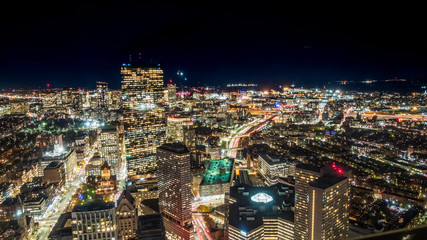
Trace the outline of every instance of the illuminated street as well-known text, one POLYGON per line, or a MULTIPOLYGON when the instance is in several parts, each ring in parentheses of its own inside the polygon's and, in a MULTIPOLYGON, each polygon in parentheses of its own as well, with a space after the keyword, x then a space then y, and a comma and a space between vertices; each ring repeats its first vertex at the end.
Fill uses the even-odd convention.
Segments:
POLYGON ((213 4, 200 4, 133 1, 113 4, 71 3, 63 9, 41 1, 7 1, 2 4, 0 50, 0 239, 41 240, 134 240, 138 239, 199 240, 384 240, 426 240, 427 232, 427 50, 425 43, 425 14, 422 6, 399 4, 389 9, 357 4, 338 10, 328 6, 279 7, 268 2, 213 4))

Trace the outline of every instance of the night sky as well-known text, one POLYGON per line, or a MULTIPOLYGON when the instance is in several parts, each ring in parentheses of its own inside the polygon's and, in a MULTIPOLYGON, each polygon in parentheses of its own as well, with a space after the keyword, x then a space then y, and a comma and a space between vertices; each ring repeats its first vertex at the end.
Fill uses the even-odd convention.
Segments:
POLYGON ((299 7, 264 3, 237 5, 207 5, 202 1, 200 5, 155 3, 118 1, 110 6, 104 2, 90 4, 68 1, 68 6, 42 5, 41 0, 31 4, 19 1, 2 2, 0 18, 0 88, 14 87, 19 88, 42 87, 49 83, 54 87, 72 87, 95 88, 95 81, 107 81, 112 88, 120 88, 120 64, 128 61, 130 53, 135 60, 140 52, 144 61, 162 62, 166 80, 177 78, 176 72, 180 70, 184 72, 189 85, 217 85, 227 83, 256 83, 268 85, 293 82, 305 86, 321 86, 329 82, 344 80, 360 81, 370 79, 406 78, 412 80, 427 79, 427 68, 426 19, 420 6, 404 7, 400 5, 388 9, 373 7, 369 5, 313 6, 308 3, 299 7))

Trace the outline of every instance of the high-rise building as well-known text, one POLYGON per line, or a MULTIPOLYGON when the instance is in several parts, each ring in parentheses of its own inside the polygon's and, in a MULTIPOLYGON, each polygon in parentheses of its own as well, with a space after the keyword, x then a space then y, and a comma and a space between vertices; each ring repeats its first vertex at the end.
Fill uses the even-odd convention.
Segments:
POLYGON ((348 221, 349 199, 349 183, 351 176, 351 172, 345 169, 339 167, 334 164, 320 168, 305 164, 299 164, 296 166, 295 187, 296 194, 295 201, 295 240, 343 239, 347 238, 349 225, 348 221))
POLYGON ((72 229, 73 239, 77 240, 90 239, 96 239, 105 240, 118 239, 117 225, 116 216, 116 211, 114 202, 94 202, 81 205, 77 205, 73 210, 71 214, 72 222, 72 229))
POLYGON ((166 233, 168 239, 193 239, 192 217, 191 206, 192 199, 191 190, 190 155, 186 146, 181 143, 167 143, 157 148, 157 156, 159 169, 158 172, 159 205, 160 211, 162 215, 166 233))
POLYGON ((168 85, 167 83, 168 97, 168 103, 169 107, 173 107, 176 106, 177 97, 176 94, 176 84, 170 83, 168 85))
POLYGON ((108 96, 108 83, 104 82, 98 82, 97 80, 96 85, 96 91, 98 98, 98 110, 103 113, 104 112, 109 109, 108 108, 109 99, 108 96))
POLYGON ((349 182, 347 178, 343 176, 341 177, 335 177, 323 176, 309 183, 309 199, 308 230, 309 234, 308 235, 310 240, 317 240, 328 239, 335 240, 348 238, 349 223, 348 217, 349 203, 349 182))
POLYGON ((177 141, 183 143, 188 149, 191 152, 195 150, 195 131, 193 127, 193 121, 188 117, 179 117, 169 116, 167 120, 166 136, 167 142, 175 142, 177 141))
POLYGON ((121 169, 123 164, 122 161, 123 140, 115 127, 111 128, 103 128, 99 136, 101 157, 103 162, 107 162, 111 168, 113 175, 119 175, 121 169))
POLYGON ((321 176, 320 168, 313 166, 305 164, 297 164, 295 174, 295 236, 295 240, 308 240, 308 214, 309 208, 308 203, 309 183, 315 180, 321 176))
POLYGON ((156 169, 156 164, 155 157, 156 147, 160 146, 165 140, 165 130, 166 124, 164 102, 163 71, 160 65, 131 63, 133 64, 124 64, 121 68, 122 98, 123 114, 123 118, 125 137, 126 154, 128 174, 133 175, 156 169))

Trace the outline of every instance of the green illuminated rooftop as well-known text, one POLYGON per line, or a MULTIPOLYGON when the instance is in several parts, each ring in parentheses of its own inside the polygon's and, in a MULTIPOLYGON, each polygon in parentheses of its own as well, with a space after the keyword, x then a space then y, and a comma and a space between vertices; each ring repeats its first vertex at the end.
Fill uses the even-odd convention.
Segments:
POLYGON ((201 185, 210 185, 215 184, 226 183, 230 182, 233 169, 234 160, 225 158, 226 159, 212 160, 204 161, 205 168, 205 172, 204 177, 201 183, 201 185))

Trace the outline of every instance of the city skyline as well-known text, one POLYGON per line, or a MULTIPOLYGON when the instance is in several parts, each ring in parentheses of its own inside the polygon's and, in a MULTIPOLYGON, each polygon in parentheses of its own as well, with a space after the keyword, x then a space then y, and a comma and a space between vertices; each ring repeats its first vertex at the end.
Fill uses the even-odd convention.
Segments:
POLYGON ((117 6, 78 3, 52 11, 42 5, 28 5, 18 8, 13 2, 7 2, 4 8, 11 11, 2 16, 3 36, 0 41, 0 88, 45 87, 48 83, 53 87, 70 87, 93 88, 95 81, 108 82, 113 89, 120 89, 120 76, 117 71, 123 62, 128 62, 131 54, 133 60, 141 56, 143 60, 164 63, 165 80, 182 81, 190 86, 199 85, 252 82, 265 85, 293 83, 302 86, 321 87, 329 82, 342 81, 359 81, 374 79, 404 78, 416 81, 425 81, 427 77, 425 56, 427 52, 419 26, 423 22, 420 14, 411 8, 400 7, 385 9, 358 5, 354 9, 328 10, 314 6, 279 8, 262 4, 240 6, 236 4, 206 7, 187 4, 169 4, 161 5, 153 3, 117 6), (184 72, 183 76, 176 76, 177 71, 184 72), (159 9, 158 13, 147 9, 159 9))
POLYGON ((14 3, 8 0, 4 5, 7 13, 0 15, 0 137, 0 239, 93 240, 337 240, 424 239, 427 234, 427 64, 427 52, 421 30, 424 15, 400 5, 393 10, 359 4, 345 7, 306 4, 301 7, 275 5, 271 3, 212 5, 187 3, 121 2, 113 5, 73 2, 64 8, 44 3, 14 3))

